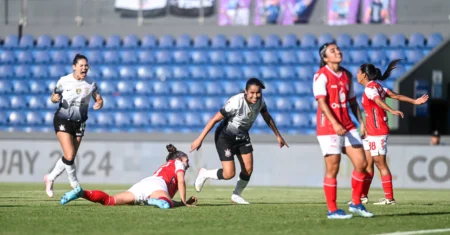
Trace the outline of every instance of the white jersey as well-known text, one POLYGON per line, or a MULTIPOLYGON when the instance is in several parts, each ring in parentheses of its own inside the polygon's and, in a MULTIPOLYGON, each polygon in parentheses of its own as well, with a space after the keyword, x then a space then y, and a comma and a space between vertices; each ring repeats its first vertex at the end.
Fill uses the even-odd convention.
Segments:
POLYGON ((220 112, 225 118, 221 123, 218 128, 222 128, 222 132, 232 137, 236 136, 239 137, 244 137, 248 136, 248 132, 252 126, 260 112, 267 112, 267 107, 265 102, 262 97, 256 104, 248 104, 245 98, 245 93, 241 93, 234 96, 232 96, 222 108, 220 112))
POLYGON ((91 96, 95 98, 97 94, 97 87, 95 82, 88 82, 84 80, 76 80, 72 73, 67 75, 60 78, 57 83, 54 92, 61 95, 59 107, 55 114, 57 117, 77 122, 85 122, 87 119, 88 108, 91 96))

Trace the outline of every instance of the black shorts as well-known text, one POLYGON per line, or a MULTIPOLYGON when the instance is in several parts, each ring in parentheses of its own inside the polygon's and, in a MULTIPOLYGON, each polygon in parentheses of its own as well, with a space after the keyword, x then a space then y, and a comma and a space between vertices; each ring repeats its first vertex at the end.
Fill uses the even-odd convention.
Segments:
POLYGON ((59 118, 55 116, 53 121, 54 125, 55 133, 60 132, 65 132, 70 134, 75 137, 80 137, 84 136, 84 133, 86 125, 85 122, 76 122, 59 118))
POLYGON ((234 161, 234 155, 247 154, 253 152, 252 145, 250 141, 250 136, 242 139, 236 139, 236 137, 232 137, 227 135, 223 133, 218 129, 215 134, 215 143, 218 154, 221 161, 234 161))

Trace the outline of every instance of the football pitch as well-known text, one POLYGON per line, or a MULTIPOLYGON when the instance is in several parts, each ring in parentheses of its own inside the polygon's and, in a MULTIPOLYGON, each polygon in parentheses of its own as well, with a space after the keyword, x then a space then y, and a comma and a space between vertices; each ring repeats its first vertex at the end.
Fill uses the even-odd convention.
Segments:
MULTIPOLYGON (((199 197, 199 206, 191 208, 186 207, 164 210, 148 206, 125 206, 107 207, 80 199, 63 206, 59 204, 60 197, 70 188, 66 184, 55 184, 55 198, 49 199, 44 192, 44 184, 0 183, 0 234, 139 234, 285 234, 378 234, 398 232, 415 231, 430 230, 441 229, 439 234, 450 234, 450 190, 395 190, 396 206, 376 206, 371 204, 383 196, 381 189, 372 190, 369 196, 371 200, 367 206, 368 210, 375 213, 375 218, 355 217, 349 220, 330 220, 326 218, 326 207, 322 189, 300 188, 250 187, 242 195, 252 205, 235 205, 231 203, 230 198, 233 189, 229 187, 214 187, 206 185, 202 193, 195 193, 192 186, 188 186, 188 196, 194 195, 199 197)), ((128 189, 128 185, 99 185, 83 184, 84 189, 102 189, 111 195, 128 189)), ((351 189, 343 189, 338 192, 339 207, 347 211, 348 207, 343 202, 350 198, 351 189)), ((174 197, 178 200, 178 194, 174 197)))

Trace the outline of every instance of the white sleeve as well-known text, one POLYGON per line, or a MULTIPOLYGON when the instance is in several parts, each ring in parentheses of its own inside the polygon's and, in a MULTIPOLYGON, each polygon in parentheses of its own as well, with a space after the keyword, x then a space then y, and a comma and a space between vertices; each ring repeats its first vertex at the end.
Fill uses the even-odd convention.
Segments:
POLYGON ((327 77, 323 74, 315 74, 314 77, 313 88, 313 92, 316 99, 327 96, 327 92, 326 88, 327 82, 327 77))
POLYGON ((364 90, 365 95, 369 98, 367 99, 374 100, 377 96, 378 98, 379 94, 376 88, 372 87, 366 87, 364 90))
POLYGON ((61 94, 63 91, 62 81, 64 77, 61 77, 57 82, 54 89, 54 93, 59 94, 61 94))
POLYGON ((230 98, 225 105, 221 108, 220 113, 226 118, 230 117, 236 114, 236 113, 239 108, 239 98, 238 96, 234 96, 230 98))
POLYGON ((179 160, 176 160, 175 163, 175 174, 176 174, 180 171, 186 172, 185 171, 185 166, 183 162, 179 160))

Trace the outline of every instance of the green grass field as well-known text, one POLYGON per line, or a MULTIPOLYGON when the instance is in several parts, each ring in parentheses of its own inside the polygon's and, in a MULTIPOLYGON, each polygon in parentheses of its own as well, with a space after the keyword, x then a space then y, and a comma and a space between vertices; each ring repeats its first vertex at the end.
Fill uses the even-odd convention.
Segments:
MULTIPOLYGON (((395 190, 397 205, 391 206, 376 206, 368 204, 367 208, 377 216, 370 218, 355 217, 349 220, 327 220, 326 215, 326 208, 322 189, 251 187, 247 189, 243 196, 252 205, 233 205, 230 200, 231 188, 205 186, 204 191, 197 195, 190 186, 188 194, 199 196, 199 206, 191 208, 187 207, 165 210, 147 206, 125 206, 107 207, 80 199, 63 206, 58 203, 63 193, 70 188, 66 185, 55 184, 55 196, 52 200, 45 195, 44 184, 0 183, 0 234, 76 234, 80 235, 95 234, 253 234, 376 234, 400 231, 409 231, 431 229, 450 228, 450 191, 424 190, 395 190)), ((84 185, 84 189, 99 189, 114 194, 127 189, 124 185, 84 185)), ((342 203, 350 197, 350 190, 345 189, 338 192, 338 200, 342 209, 349 209, 342 203)), ((382 191, 377 189, 369 195, 372 203, 382 197, 382 191)))

